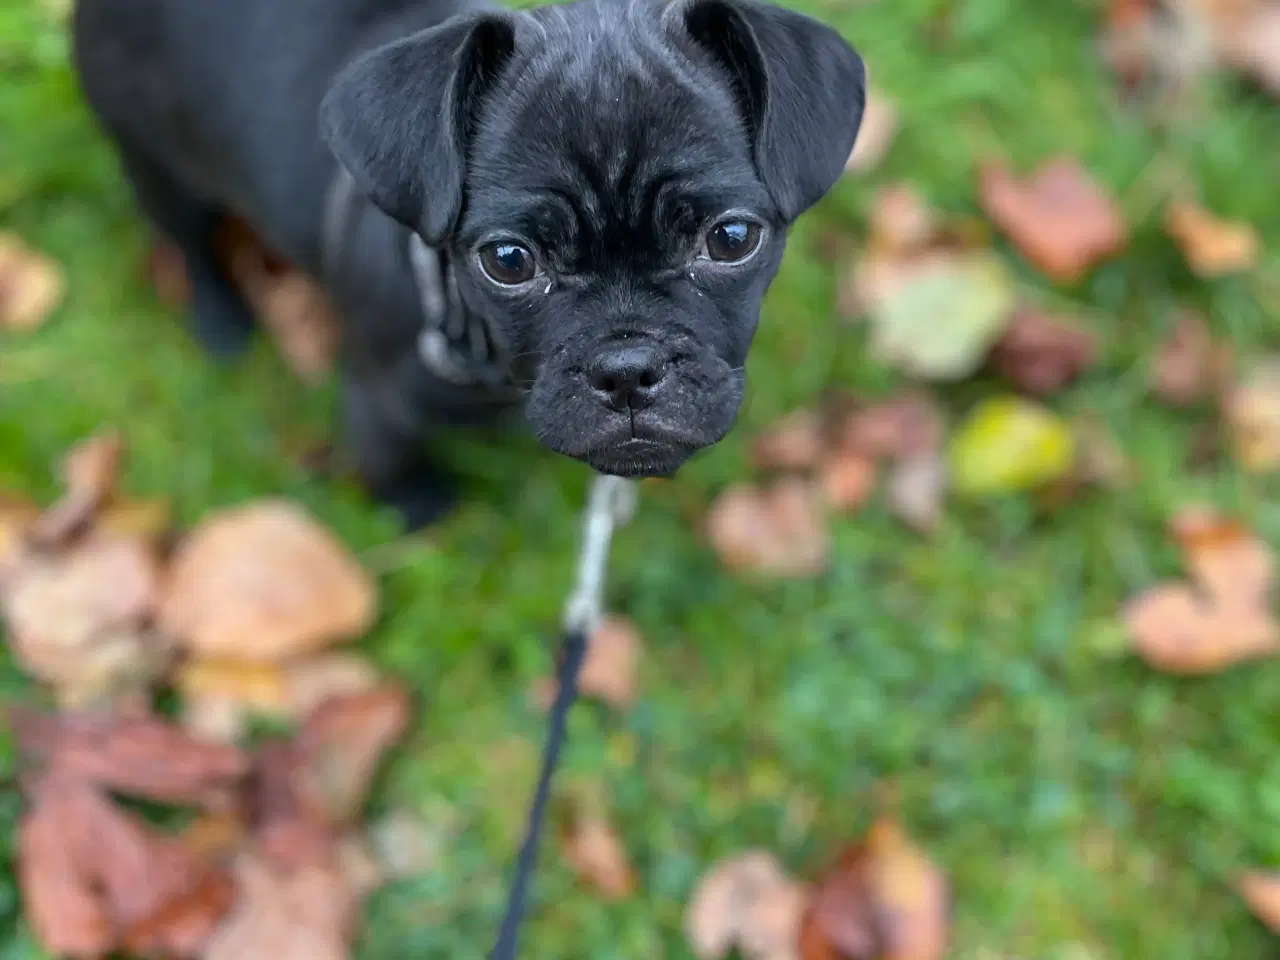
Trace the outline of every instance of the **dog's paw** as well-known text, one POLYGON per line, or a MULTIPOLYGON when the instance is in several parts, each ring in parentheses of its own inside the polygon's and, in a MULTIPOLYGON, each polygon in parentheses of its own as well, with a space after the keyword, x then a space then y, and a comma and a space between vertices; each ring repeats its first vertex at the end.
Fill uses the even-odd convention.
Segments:
POLYGON ((458 503, 458 490, 454 481, 437 471, 423 469, 389 484, 372 490, 371 494, 379 504, 392 508, 398 515, 405 532, 413 532, 436 523, 449 513, 458 503))

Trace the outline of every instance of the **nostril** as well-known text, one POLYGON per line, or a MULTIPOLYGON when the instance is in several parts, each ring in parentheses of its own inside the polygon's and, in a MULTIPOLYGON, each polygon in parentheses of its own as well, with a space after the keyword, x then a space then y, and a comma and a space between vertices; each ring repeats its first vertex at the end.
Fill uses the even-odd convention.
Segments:
POLYGON ((622 347, 601 351, 586 368, 588 381, 611 405, 635 407, 648 401, 648 392, 664 379, 668 366, 665 354, 656 348, 648 345, 629 344, 622 347))

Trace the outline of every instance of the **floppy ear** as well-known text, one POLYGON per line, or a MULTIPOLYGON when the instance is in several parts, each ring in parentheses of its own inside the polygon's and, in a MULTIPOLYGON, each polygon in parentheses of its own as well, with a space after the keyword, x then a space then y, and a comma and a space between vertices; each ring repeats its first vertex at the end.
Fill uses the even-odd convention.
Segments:
POLYGON ((467 141, 478 102, 515 50, 515 16, 504 13, 490 13, 457 18, 363 54, 339 72, 319 107, 321 132, 328 146, 362 191, 385 213, 421 234, 431 244, 436 244, 453 228, 462 207, 467 141))
POLYGON ((862 59, 835 30, 811 18, 758 0, 680 0, 670 14, 681 17, 686 30, 729 74, 751 137, 757 170, 786 220, 790 221, 819 200, 841 175, 858 132, 865 104, 865 69, 862 59))

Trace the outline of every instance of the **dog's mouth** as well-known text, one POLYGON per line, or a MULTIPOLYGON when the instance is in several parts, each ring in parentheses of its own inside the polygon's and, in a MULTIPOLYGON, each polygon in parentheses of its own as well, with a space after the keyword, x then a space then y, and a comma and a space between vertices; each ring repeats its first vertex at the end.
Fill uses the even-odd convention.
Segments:
POLYGON ((643 430, 634 435, 627 432, 601 438, 575 457, 600 473, 629 478, 666 477, 675 473, 702 445, 654 430, 643 430))

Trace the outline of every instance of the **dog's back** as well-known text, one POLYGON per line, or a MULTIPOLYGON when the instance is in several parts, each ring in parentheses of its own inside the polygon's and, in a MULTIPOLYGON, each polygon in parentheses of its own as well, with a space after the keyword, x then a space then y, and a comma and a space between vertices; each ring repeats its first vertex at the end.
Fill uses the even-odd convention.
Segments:
POLYGON ((455 0, 309 0, 79 0, 74 21, 74 56, 84 95, 123 153, 156 164, 192 193, 264 230, 263 241, 304 269, 318 270, 320 226, 324 196, 335 166, 319 135, 317 107, 332 75, 357 50, 449 17, 459 6, 455 0))

